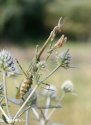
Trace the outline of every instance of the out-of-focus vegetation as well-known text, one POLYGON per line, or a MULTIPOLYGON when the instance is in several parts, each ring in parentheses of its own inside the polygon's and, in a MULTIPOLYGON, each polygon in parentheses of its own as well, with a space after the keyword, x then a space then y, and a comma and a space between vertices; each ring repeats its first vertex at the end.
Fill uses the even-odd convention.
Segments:
MULTIPOLYGON (((90 125, 91 121, 91 56, 89 55, 91 52, 91 44, 89 43, 86 44, 80 43, 81 44, 71 43, 70 42, 66 44, 68 46, 64 46, 63 50, 70 49, 69 51, 70 51, 72 58, 71 66, 75 66, 77 68, 71 68, 67 70, 63 69, 59 69, 59 71, 49 79, 48 80, 49 83, 52 84, 56 85, 57 89, 60 90, 61 85, 64 81, 69 79, 74 83, 75 89, 77 93, 77 96, 73 96, 70 94, 66 95, 66 96, 62 104, 64 107, 63 109, 57 109, 53 116, 51 118, 50 122, 54 122, 61 123, 67 125, 90 125)), ((33 47, 30 49, 21 49, 21 50, 17 48, 14 49, 14 48, 9 49, 15 56, 20 62, 20 63, 23 67, 24 71, 26 71, 29 65, 29 62, 30 58, 33 58, 33 51, 34 53, 33 47)), ((14 85, 12 78, 10 83, 9 81, 8 87, 11 88, 9 92, 9 95, 15 98, 16 93, 15 84, 14 85), (11 94, 12 92, 12 96, 11 94)), ((31 125, 38 125, 38 122, 35 118, 34 120, 34 115, 30 109, 30 121, 31 125)), ((22 78, 16 81, 20 84, 22 80, 25 76, 22 74, 21 76, 22 78)), ((17 110, 16 107, 13 109, 10 110, 15 114, 17 110)), ((16 125, 21 125, 21 123, 20 123, 16 125)))
MULTIPOLYGON (((33 39, 39 38, 43 38, 47 35, 48 35, 53 26, 57 23, 57 21, 61 15, 64 19, 64 29, 68 37, 70 37, 70 39, 86 41, 90 41, 91 37, 91 1, 89 0, 0 0, 0 39, 12 40, 15 41, 19 40, 18 43, 21 40, 26 41, 26 39, 35 38, 33 39)), ((38 40, 38 39, 35 41, 37 42, 38 40)))

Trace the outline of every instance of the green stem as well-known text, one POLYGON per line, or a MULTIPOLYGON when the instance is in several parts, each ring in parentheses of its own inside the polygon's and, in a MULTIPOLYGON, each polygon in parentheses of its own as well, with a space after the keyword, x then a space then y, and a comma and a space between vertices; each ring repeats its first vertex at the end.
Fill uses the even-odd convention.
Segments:
POLYGON ((40 115, 39 114, 36 110, 36 108, 31 108, 33 112, 37 119, 38 121, 40 119, 40 115))
POLYGON ((41 81, 39 82, 41 83, 48 79, 51 75, 55 73, 61 66, 62 65, 58 65, 52 72, 41 81))
POLYGON ((10 120, 5 112, 0 105, 0 109, 2 113, 8 121, 10 120))
MULTIPOLYGON (((52 115, 57 108, 53 108, 49 115, 48 114, 47 120, 49 120, 52 115)), ((63 99, 65 95, 65 93, 63 93, 61 97, 59 99, 56 106, 60 104, 60 103, 63 99)))
POLYGON ((20 108, 16 114, 13 119, 14 122, 15 120, 24 107, 27 103, 33 94, 39 86, 39 84, 37 84, 32 91, 29 96, 28 96, 26 100, 20 108))
POLYGON ((9 109, 8 101, 7 96, 7 90, 6 77, 6 72, 3 73, 3 78, 4 90, 4 94, 5 98, 6 108, 8 116, 10 116, 9 109))

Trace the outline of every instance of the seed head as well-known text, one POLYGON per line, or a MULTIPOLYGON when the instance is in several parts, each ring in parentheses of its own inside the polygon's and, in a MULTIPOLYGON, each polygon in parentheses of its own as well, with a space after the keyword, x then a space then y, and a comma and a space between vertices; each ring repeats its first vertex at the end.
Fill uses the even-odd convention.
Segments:
POLYGON ((74 92, 74 87, 73 83, 69 80, 65 81, 62 85, 61 88, 65 93, 74 92))
POLYGON ((15 61, 13 57, 11 56, 10 52, 6 51, 7 50, 3 50, 1 51, 0 52, 0 69, 6 72, 8 76, 17 74, 18 72, 18 71, 15 65, 15 61))
POLYGON ((66 50, 68 51, 62 53, 58 55, 57 59, 58 63, 59 63, 65 68, 69 68, 69 66, 71 58, 70 54, 67 52, 70 50, 66 50))
POLYGON ((49 85, 51 86, 46 86, 46 87, 43 91, 42 93, 44 96, 48 96, 53 99, 55 99, 57 96, 57 90, 55 86, 53 85, 49 85))

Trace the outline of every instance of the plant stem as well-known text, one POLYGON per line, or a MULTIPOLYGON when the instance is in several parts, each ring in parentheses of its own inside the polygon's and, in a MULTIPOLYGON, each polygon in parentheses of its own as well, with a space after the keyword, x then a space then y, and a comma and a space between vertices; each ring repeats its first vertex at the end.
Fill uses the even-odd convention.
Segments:
POLYGON ((8 122, 10 120, 6 113, 5 112, 0 105, 0 109, 2 113, 5 117, 7 120, 8 122))
POLYGON ((51 43, 54 39, 58 31, 59 33, 61 30, 62 25, 61 24, 62 17, 61 17, 58 22, 57 26, 54 27, 50 34, 48 38, 42 47, 37 56, 37 60, 40 60, 40 57, 49 43, 50 41, 51 43))
POLYGON ((31 108, 37 119, 39 120, 40 116, 39 118, 39 113, 34 109, 36 108, 31 108))
POLYGON ((30 94, 27 98, 26 100, 17 112, 13 119, 14 122, 15 120, 21 111, 27 103, 28 101, 31 97, 37 88, 38 88, 39 84, 37 84, 30 94))
MULTIPOLYGON (((50 105, 50 97, 48 95, 46 102, 46 107, 49 107, 50 105)), ((46 118, 48 116, 48 112, 49 108, 46 108, 45 111, 46 112, 44 113, 46 118)))
POLYGON ((7 94, 7 90, 6 77, 6 72, 3 72, 3 79, 4 89, 4 93, 6 106, 8 116, 10 116, 9 109, 8 101, 7 94))
POLYGON ((27 110, 26 113, 26 125, 29 125, 29 110, 27 110))
POLYGON ((53 110, 52 108, 52 110, 48 116, 47 115, 47 119, 48 121, 56 109, 55 107, 53 110))
POLYGON ((48 79, 51 75, 57 71, 61 66, 62 65, 58 65, 54 70, 53 68, 53 71, 41 81, 39 82, 41 83, 48 79))
POLYGON ((44 119, 42 117, 40 120, 40 125, 45 125, 46 123, 44 119))
MULTIPOLYGON (((47 120, 49 120, 52 115, 56 109, 57 108, 53 108, 49 115, 48 114, 47 120)), ((65 93, 63 93, 61 97, 60 97, 56 106, 59 104, 60 104, 60 103, 63 99, 65 95, 65 93)))

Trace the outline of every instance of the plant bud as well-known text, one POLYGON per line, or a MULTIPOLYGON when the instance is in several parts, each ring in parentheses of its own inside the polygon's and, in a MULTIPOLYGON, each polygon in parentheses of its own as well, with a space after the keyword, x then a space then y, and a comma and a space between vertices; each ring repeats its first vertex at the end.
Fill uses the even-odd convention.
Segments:
POLYGON ((57 90, 55 86, 53 85, 49 85, 51 86, 46 86, 46 87, 43 91, 42 93, 44 96, 48 96, 53 99, 55 99, 57 96, 57 90))
POLYGON ((70 50, 68 50, 65 52, 63 52, 58 55, 57 58, 58 63, 59 63, 65 68, 69 68, 71 66, 69 66, 71 58, 70 54, 68 52, 70 50))
POLYGON ((69 80, 65 81, 62 85, 61 88, 65 93, 74 92, 74 87, 73 83, 69 80))
POLYGON ((67 41, 67 37, 63 37, 65 36, 63 34, 61 37, 54 46, 55 48, 59 48, 63 46, 63 44, 67 41))

